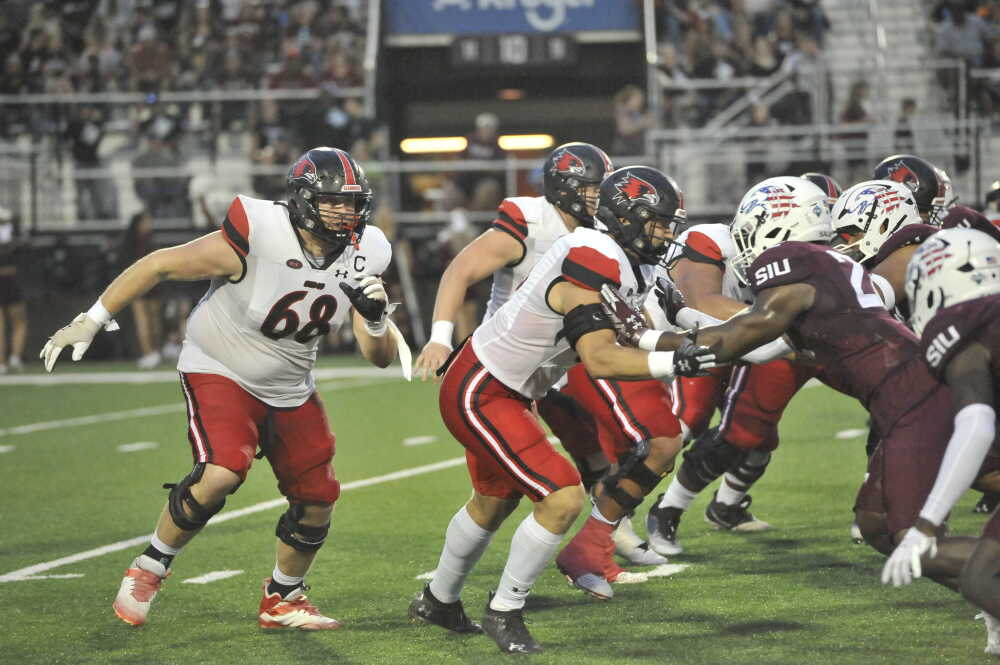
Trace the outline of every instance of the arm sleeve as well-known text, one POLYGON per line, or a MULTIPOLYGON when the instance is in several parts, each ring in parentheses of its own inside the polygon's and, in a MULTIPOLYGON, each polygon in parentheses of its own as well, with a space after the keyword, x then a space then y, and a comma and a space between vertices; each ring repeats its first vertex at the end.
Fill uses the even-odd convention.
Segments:
MULTIPOLYGON (((762 364, 782 357, 793 351, 782 336, 756 348, 742 356, 741 360, 755 364, 762 364)), ((677 314, 678 324, 686 328, 715 326, 723 322, 718 319, 689 307, 684 307, 677 314)))
POLYGON ((492 223, 491 228, 507 233, 517 240, 523 245, 528 233, 528 227, 522 211, 516 204, 509 200, 503 200, 498 208, 497 216, 492 223))
POLYGON ((955 415, 953 432, 932 490, 919 515, 937 526, 941 523, 958 500, 972 484, 980 467, 992 444, 996 429, 996 415, 992 406, 976 402, 964 407, 955 415))
POLYGON ((241 257, 246 257, 250 251, 250 228, 249 219, 241 199, 238 195, 231 203, 222 226, 223 235, 227 241, 241 257))

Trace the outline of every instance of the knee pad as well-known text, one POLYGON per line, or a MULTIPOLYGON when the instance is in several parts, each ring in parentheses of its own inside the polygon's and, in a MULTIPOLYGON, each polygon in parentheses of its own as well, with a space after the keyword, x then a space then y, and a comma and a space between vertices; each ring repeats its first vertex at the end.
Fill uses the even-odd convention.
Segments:
POLYGON ((711 483, 728 470, 746 454, 743 450, 731 445, 722 438, 717 429, 713 428, 701 435, 684 455, 684 463, 691 475, 705 486, 711 483))
POLYGON ((168 498, 168 510, 174 523, 179 529, 187 531, 194 531, 202 528, 214 514, 218 513, 225 506, 225 500, 221 501, 217 506, 207 508, 198 502, 192 494, 190 488, 200 480, 204 472, 205 463, 198 463, 191 472, 178 483, 167 483, 163 485, 163 489, 171 489, 168 498))
POLYGON ((324 544, 330 527, 330 522, 319 527, 300 524, 306 508, 301 504, 293 504, 278 520, 275 534, 283 542, 299 552, 315 552, 324 544))
POLYGON ((665 474, 658 474, 649 469, 643 462, 648 457, 650 450, 650 445, 648 441, 644 440, 634 446, 620 462, 618 470, 604 479, 603 483, 606 494, 623 508, 627 514, 631 515, 641 502, 645 496, 653 490, 665 474), (626 479, 636 483, 640 488, 642 494, 638 497, 634 497, 622 489, 619 485, 621 479, 626 479))
POLYGON ((752 450, 745 453, 742 459, 735 467, 730 469, 728 473, 746 488, 750 487, 764 474, 771 458, 771 453, 767 451, 756 450, 752 450))

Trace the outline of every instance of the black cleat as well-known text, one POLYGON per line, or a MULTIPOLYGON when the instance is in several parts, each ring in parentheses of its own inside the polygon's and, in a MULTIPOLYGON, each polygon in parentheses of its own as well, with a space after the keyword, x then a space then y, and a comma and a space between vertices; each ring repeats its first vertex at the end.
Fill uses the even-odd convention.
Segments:
POLYGON ((410 604, 408 613, 410 618, 419 620, 436 625, 459 634, 480 634, 484 631, 481 626, 470 619, 466 614, 460 600, 450 603, 444 603, 435 598, 431 592, 427 584, 410 604))
POLYGON ((524 624, 523 609, 504 611, 493 610, 488 602, 482 624, 482 630, 496 642, 501 651, 508 653, 541 653, 543 650, 540 644, 535 641, 524 624))
POLYGON ((759 532, 771 529, 770 524, 757 519, 748 510, 752 500, 750 495, 746 495, 738 504, 730 506, 717 501, 717 491, 706 509, 704 520, 718 529, 741 532, 759 532))
POLYGON ((973 513, 988 514, 992 513, 1000 502, 1000 493, 996 493, 984 492, 974 507, 973 513))
POLYGON ((647 515, 646 526, 648 540, 650 548, 661 555, 675 555, 683 552, 683 547, 677 540, 677 531, 681 517, 684 511, 679 508, 668 507, 664 508, 660 507, 659 503, 663 496, 661 493, 650 508, 647 515))

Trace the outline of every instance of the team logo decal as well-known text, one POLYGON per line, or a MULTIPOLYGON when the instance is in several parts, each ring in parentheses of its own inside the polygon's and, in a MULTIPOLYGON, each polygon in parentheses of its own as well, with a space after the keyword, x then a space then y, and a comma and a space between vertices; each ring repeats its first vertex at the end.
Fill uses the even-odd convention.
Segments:
POLYGON ((315 164, 307 157, 303 157, 292 166, 291 173, 291 178, 305 178, 310 184, 316 182, 317 178, 317 170, 315 164))
POLYGON ((563 150, 557 156, 554 163, 554 170, 559 173, 581 176, 585 175, 586 168, 584 163, 579 157, 568 150, 563 150))
POLYGON ((299 269, 303 266, 302 262, 296 259, 292 258, 286 261, 286 265, 291 268, 295 269, 299 269))
POLYGON ((650 183, 628 172, 624 178, 615 183, 615 186, 618 191, 618 197, 631 202, 644 202, 652 206, 659 204, 660 198, 655 189, 650 183))
POLYGON ((916 191, 919 186, 919 180, 914 172, 901 162, 889 167, 888 174, 888 179, 902 184, 907 187, 912 191, 916 191))

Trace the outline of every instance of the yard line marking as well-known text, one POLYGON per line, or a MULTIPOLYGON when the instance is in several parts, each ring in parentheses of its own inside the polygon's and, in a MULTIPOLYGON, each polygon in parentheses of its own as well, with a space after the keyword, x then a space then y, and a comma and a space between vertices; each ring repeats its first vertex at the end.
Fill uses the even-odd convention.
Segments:
POLYGON ((417 580, 431 580, 436 572, 436 569, 430 571, 419 574, 414 578, 417 580))
POLYGON ((615 583, 620 584, 629 584, 644 583, 650 580, 651 578, 671 576, 690 567, 690 564, 661 564, 650 570, 641 572, 634 572, 626 571, 622 573, 616 578, 615 583))
POLYGON ((853 429, 847 429, 840 431, 835 434, 836 439, 844 440, 857 438, 865 435, 868 433, 868 429, 858 428, 853 429))
POLYGON ((433 435, 422 435, 418 436, 405 437, 401 443, 405 446, 415 446, 429 444, 437 440, 437 436, 433 435))
POLYGON ((12 445, 0 445, 0 453, 5 453, 15 451, 16 447, 12 445))
MULTIPOLYGON (((72 563, 86 560, 149 542, 150 535, 146 534, 35 565, 0 575, 0 583, 25 580, 34 575, 72 563)), ((425 465, 374 477, 346 483, 341 486, 342 491, 361 488, 455 467, 465 463, 465 456, 425 465)), ((243 508, 220 513, 213 517, 206 526, 209 526, 263 511, 287 505, 285 497, 259 503, 243 508)))
POLYGON ((117 451, 125 453, 157 448, 160 445, 156 442, 146 441, 144 442, 139 442, 117 445, 117 451))
POLYGON ((52 575, 27 576, 21 579, 28 580, 56 579, 66 579, 79 578, 84 577, 84 574, 56 574, 52 575))
MULTIPOLYGON (((45 386, 83 384, 143 384, 176 382, 179 378, 176 370, 161 371, 88 372, 76 372, 49 374, 45 373, 0 376, 0 387, 29 385, 34 386, 45 386)), ((380 368, 368 366, 356 366, 339 368, 321 368, 313 370, 313 377, 317 380, 377 377, 391 379, 402 380, 397 367, 380 368)))
POLYGON ((241 574, 245 571, 239 570, 221 570, 217 571, 214 571, 198 576, 183 580, 183 583, 204 584, 236 576, 241 574))
MULTIPOLYGON (((96 424, 134 418, 186 411, 185 403, 177 403, 119 411, 106 412, 85 416, 30 424, 6 428, 0 428, 0 436, 27 434, 35 432, 84 425, 96 424)), ((327 388, 319 387, 325 390, 336 390, 343 387, 355 387, 375 382, 376 381, 327 388)), ((178 378, 174 373, 174 379, 178 378)))

